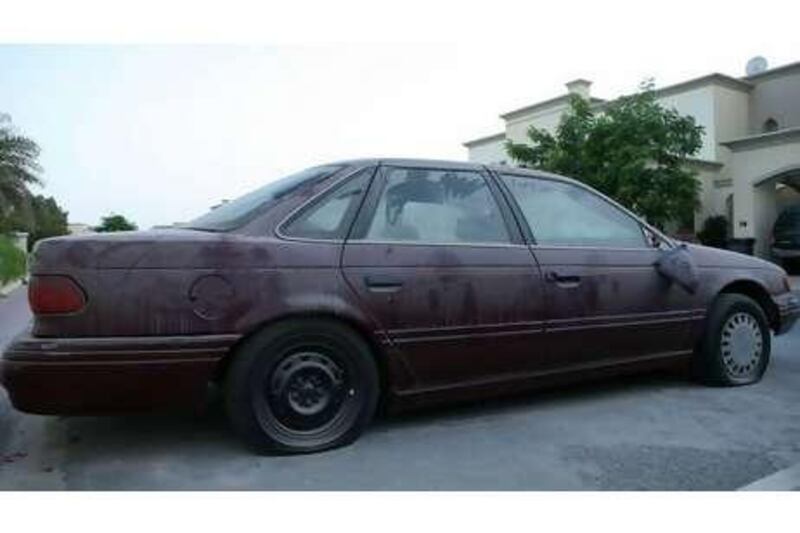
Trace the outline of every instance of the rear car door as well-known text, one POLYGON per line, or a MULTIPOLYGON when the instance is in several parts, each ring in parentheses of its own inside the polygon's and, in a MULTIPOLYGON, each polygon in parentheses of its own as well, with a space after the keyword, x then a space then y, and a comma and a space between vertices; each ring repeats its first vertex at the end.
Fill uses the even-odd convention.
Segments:
POLYGON ((517 214, 526 224, 532 251, 543 273, 547 305, 547 339, 550 352, 561 367, 604 364, 644 358, 656 359, 689 353, 691 327, 704 311, 692 309, 692 299, 686 291, 660 275, 653 266, 661 252, 651 244, 642 225, 633 217, 599 194, 575 182, 510 172, 500 173, 501 183, 514 201, 517 214))
POLYGON ((346 280, 387 335, 393 355, 400 358, 413 375, 413 392, 513 377, 534 368, 543 330, 543 283, 511 213, 496 184, 487 173, 466 165, 435 166, 410 163, 381 166, 344 248, 341 264, 346 280))

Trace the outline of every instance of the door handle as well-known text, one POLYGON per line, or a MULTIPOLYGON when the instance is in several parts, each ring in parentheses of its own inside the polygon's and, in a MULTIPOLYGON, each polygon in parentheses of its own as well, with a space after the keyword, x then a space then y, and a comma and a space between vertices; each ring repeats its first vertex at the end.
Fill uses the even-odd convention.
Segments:
POLYGON ((563 275, 558 272, 553 270, 546 271, 545 277, 546 281, 560 285, 565 286, 575 286, 580 284, 581 277, 577 275, 563 275))
POLYGON ((369 275, 364 277, 365 284, 370 291, 377 292, 395 292, 401 289, 403 285, 403 281, 398 277, 387 275, 369 275))

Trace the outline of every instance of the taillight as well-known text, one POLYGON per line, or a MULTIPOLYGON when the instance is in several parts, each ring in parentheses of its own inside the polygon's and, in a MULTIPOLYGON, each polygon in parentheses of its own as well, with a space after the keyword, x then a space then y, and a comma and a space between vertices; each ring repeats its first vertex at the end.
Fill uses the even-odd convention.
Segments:
POLYGON ((86 302, 86 298, 81 288, 70 277, 57 275, 33 275, 30 280, 28 294, 30 306, 34 314, 68 314, 75 313, 83 309, 86 302))

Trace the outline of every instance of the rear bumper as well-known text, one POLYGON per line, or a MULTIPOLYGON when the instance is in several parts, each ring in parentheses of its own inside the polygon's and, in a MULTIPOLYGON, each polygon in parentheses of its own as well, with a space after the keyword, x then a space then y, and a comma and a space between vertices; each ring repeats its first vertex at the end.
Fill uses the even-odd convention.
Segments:
POLYGON ((778 308, 779 316, 779 325, 776 334, 781 334, 786 332, 792 328, 800 316, 800 294, 789 292, 773 298, 773 299, 778 308))
POLYGON ((40 414, 95 414, 176 407, 188 407, 200 401, 220 361, 238 339, 240 335, 220 335, 157 337, 81 338, 36 338, 27 333, 16 338, 6 350, 0 362, 0 383, 7 389, 12 403, 18 410, 40 414))

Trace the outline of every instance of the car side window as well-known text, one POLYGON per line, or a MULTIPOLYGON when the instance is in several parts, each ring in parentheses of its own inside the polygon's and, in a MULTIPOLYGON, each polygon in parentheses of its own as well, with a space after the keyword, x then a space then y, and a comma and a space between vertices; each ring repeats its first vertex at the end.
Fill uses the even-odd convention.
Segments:
POLYGON ((501 211, 484 177, 476 172, 470 171, 391 167, 385 169, 385 183, 371 220, 366 225, 366 230, 361 238, 368 241, 449 244, 507 243, 511 242, 501 211))
POLYGON ((526 177, 503 173, 502 179, 517 202, 532 232, 537 244, 560 246, 597 247, 648 247, 640 223, 601 197, 579 186, 562 181, 526 177))
POLYGON ((280 229, 283 234, 290 237, 308 238, 326 240, 340 240, 344 239, 363 195, 369 184, 370 178, 375 169, 373 167, 359 171, 344 183, 340 185, 294 217, 280 229))

